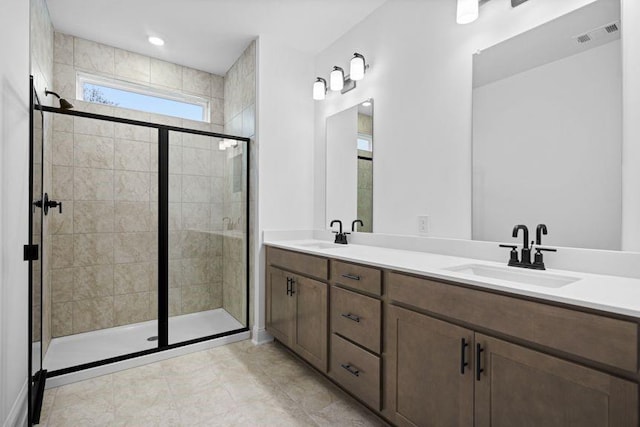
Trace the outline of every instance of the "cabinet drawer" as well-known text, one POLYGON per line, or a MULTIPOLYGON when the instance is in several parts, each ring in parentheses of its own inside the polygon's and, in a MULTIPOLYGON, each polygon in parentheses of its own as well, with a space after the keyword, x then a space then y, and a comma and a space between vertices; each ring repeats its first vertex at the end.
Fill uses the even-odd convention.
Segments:
POLYGON ((332 331, 341 335, 363 346, 376 353, 380 353, 381 321, 381 301, 374 298, 363 295, 333 286, 331 290, 331 319, 332 331))
POLYGON ((331 357, 330 376, 346 389, 365 402, 372 408, 376 410, 380 410, 380 358, 371 354, 364 350, 332 333, 331 338, 331 357))
POLYGON ((534 343, 635 373, 638 369, 638 327, 636 323, 521 299, 405 275, 392 272, 389 276, 389 299, 449 317, 534 343))
POLYGON ((344 286, 377 295, 381 295, 381 271, 375 268, 369 267, 332 260, 331 278, 333 282, 338 283, 344 286))
POLYGON ((267 247, 267 264, 276 266, 290 271, 297 272, 326 281, 328 277, 328 259, 306 254, 284 250, 272 247, 267 247))

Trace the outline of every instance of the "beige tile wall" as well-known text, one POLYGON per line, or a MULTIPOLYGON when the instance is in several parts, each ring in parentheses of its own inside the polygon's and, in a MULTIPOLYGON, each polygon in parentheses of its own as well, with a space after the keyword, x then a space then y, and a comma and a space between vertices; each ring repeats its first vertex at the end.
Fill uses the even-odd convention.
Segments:
MULTIPOLYGON (((52 312, 53 336, 60 336, 154 319, 157 315, 157 131, 134 126, 103 122, 75 117, 56 116, 54 122, 53 147, 53 197, 63 200, 63 215, 57 215, 52 230, 52 312)), ((54 79, 57 90, 80 110, 215 132, 223 132, 224 78, 218 76, 59 33, 54 34, 54 79), (211 101, 211 123, 196 122, 74 100, 77 71, 88 72, 205 97, 211 101)), ((223 261, 222 220, 224 197, 222 190, 225 174, 225 153, 218 150, 218 139, 170 132, 170 266, 170 316, 222 307, 223 261)))

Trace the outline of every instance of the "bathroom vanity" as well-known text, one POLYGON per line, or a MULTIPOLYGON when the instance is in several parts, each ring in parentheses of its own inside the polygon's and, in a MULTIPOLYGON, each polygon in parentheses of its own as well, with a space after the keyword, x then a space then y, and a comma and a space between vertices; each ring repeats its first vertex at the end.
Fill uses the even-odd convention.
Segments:
POLYGON ((551 426, 637 426, 639 421, 639 315, 628 305, 599 300, 596 289, 606 289, 621 301, 637 296, 639 280, 570 272, 516 273, 512 276, 486 273, 492 269, 506 275, 514 270, 495 263, 427 253, 354 245, 336 245, 315 241, 270 242, 267 246, 267 330, 277 339, 385 419, 398 426, 511 425, 551 426))

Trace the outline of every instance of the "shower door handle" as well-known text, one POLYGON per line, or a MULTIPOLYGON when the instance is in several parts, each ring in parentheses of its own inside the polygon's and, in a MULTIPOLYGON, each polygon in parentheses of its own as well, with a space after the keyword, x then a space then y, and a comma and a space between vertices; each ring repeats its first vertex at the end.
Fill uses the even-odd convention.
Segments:
POLYGON ((33 205, 36 207, 42 208, 45 216, 49 214, 48 213, 50 208, 58 208, 61 215, 62 213, 62 202, 51 200, 49 198, 48 193, 45 193, 43 199, 33 202, 33 205))

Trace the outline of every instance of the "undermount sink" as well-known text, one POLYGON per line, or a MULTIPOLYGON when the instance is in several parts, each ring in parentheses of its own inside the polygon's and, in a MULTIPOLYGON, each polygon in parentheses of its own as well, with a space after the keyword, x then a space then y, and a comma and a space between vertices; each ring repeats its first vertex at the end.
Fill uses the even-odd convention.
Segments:
POLYGON ((475 264, 468 264, 449 268, 447 270, 475 276, 497 279, 521 284, 552 288, 559 288, 570 284, 580 280, 579 278, 538 272, 514 267, 497 267, 475 264))
POLYGON ((298 246, 305 248, 312 249, 333 249, 342 248, 346 246, 346 245, 332 243, 318 242, 315 242, 311 243, 299 244, 298 246))

